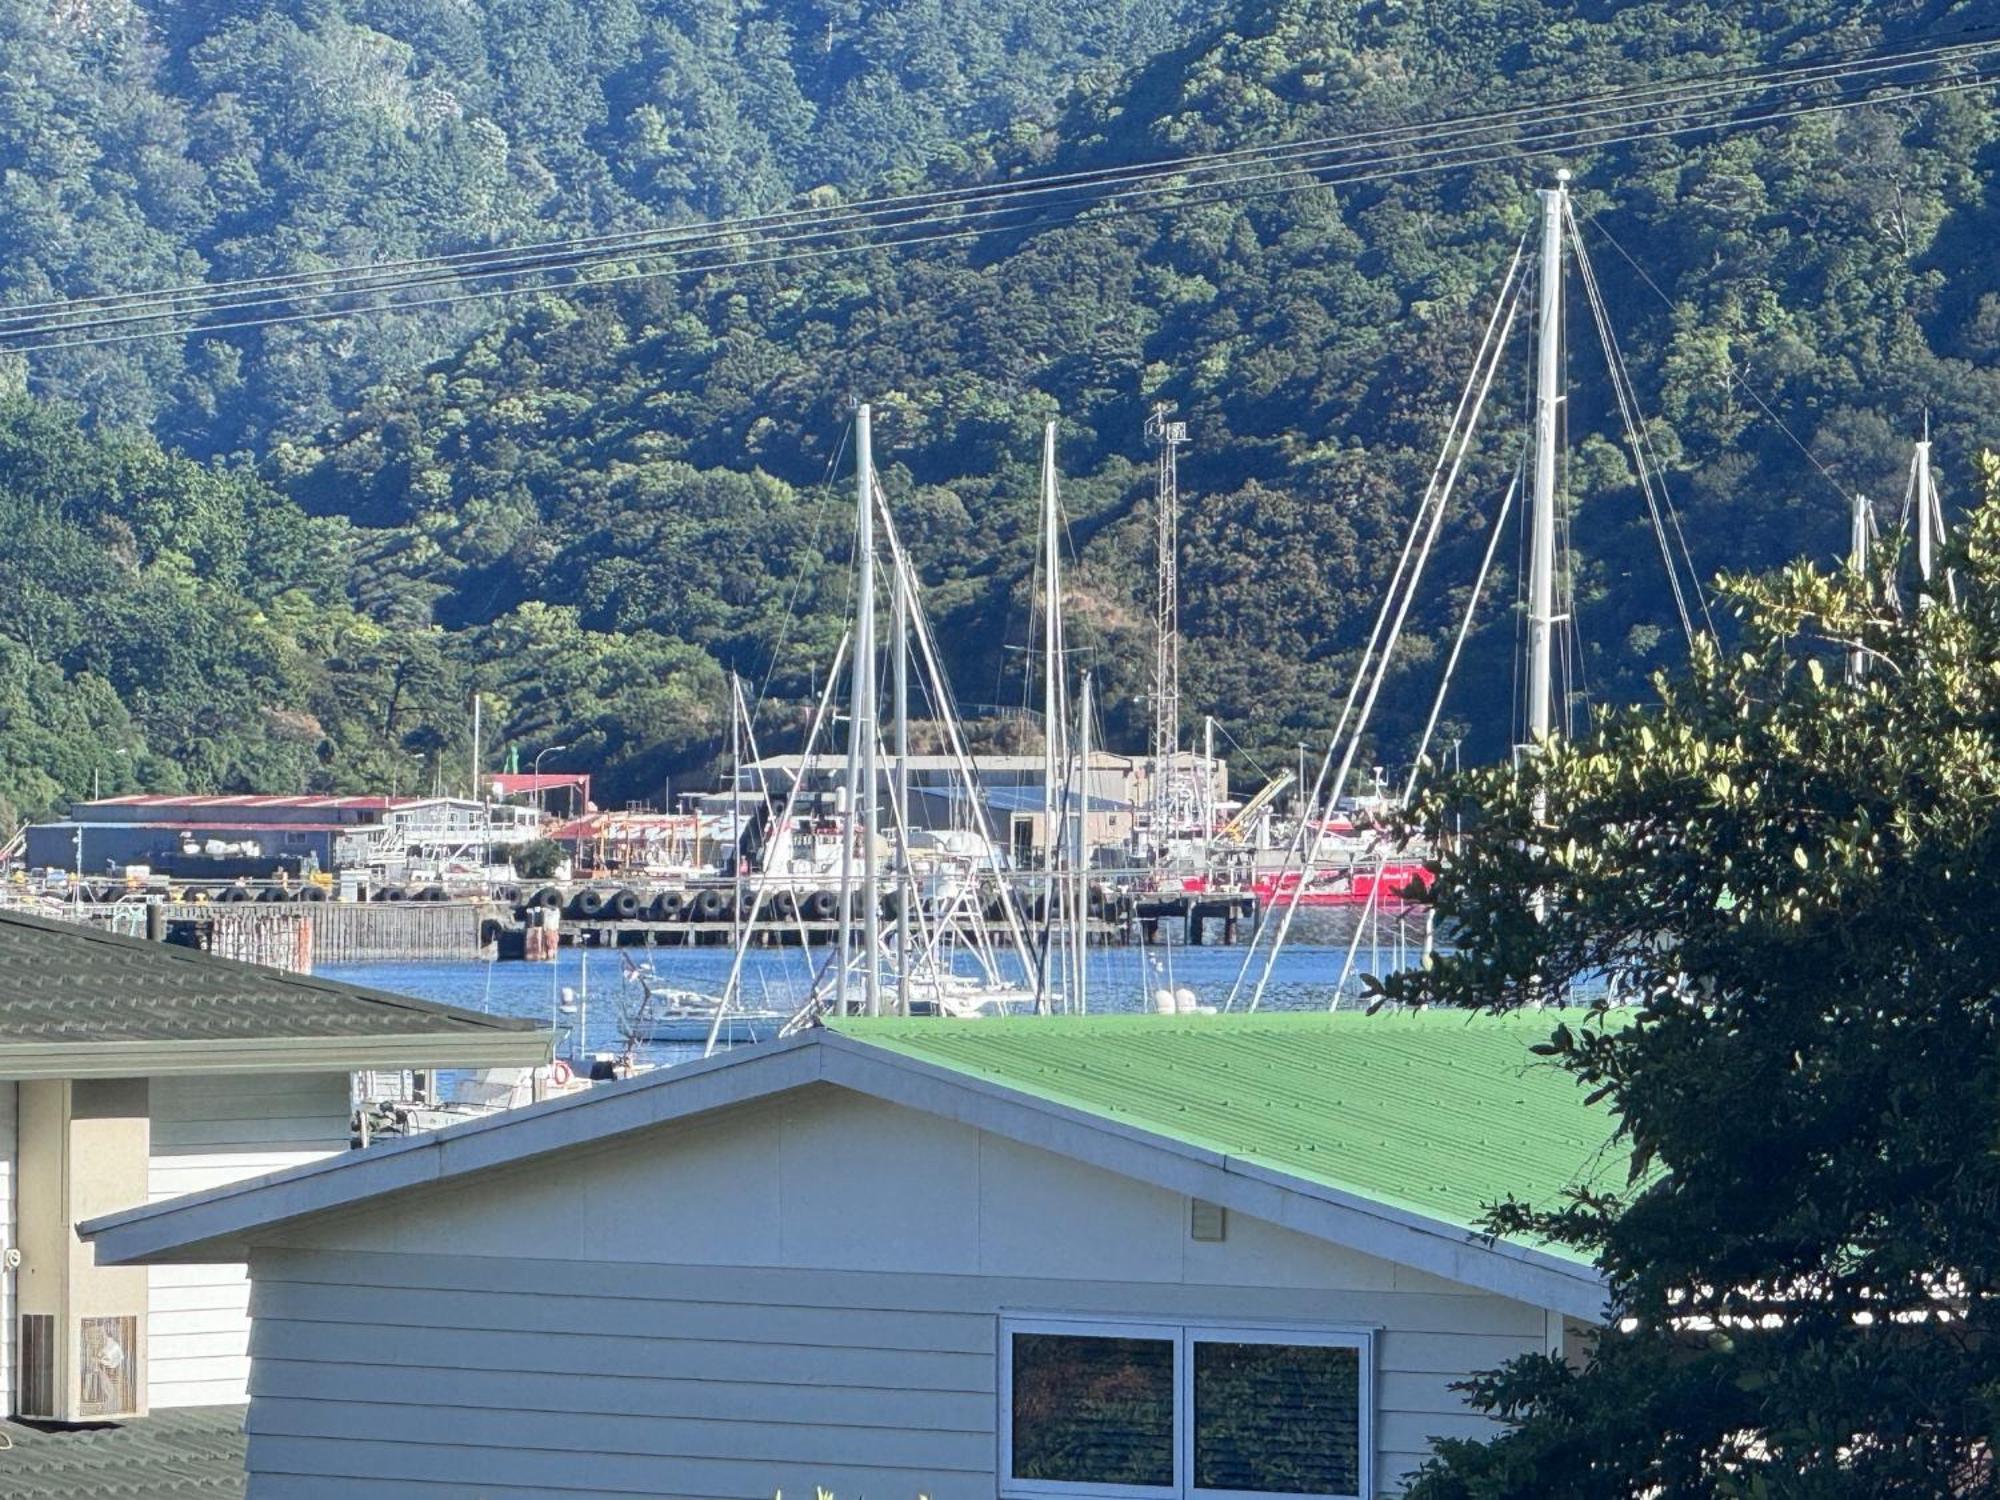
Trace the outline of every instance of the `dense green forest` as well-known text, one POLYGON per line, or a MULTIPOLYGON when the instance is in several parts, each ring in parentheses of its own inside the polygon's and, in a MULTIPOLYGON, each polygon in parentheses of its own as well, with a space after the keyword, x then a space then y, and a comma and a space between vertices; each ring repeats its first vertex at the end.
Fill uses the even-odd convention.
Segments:
MULTIPOLYGON (((1021 704, 1039 424, 1060 417, 1074 638, 1089 652, 1113 745, 1141 743, 1151 578, 1147 407, 1170 401, 1193 430, 1183 461, 1187 701, 1241 742, 1244 778, 1326 732, 1547 162, 1514 162, 1338 189, 1322 186, 927 246, 435 310, 42 353, 14 363, 0 440, 1 555, 17 604, 0 626, 0 797, 27 813, 89 786, 406 786, 462 762, 469 694, 484 690, 522 755, 559 742, 619 800, 699 770, 717 749, 728 669, 766 694, 766 733, 783 736, 829 655, 846 599, 847 409, 874 401, 885 481, 919 561, 962 703, 1021 704)), ((1453 115, 1648 80, 1967 33, 1991 6, 1820 0, 1564 6, 1539 0, 1254 0, 1234 6, 1029 0, 728 4, 330 0, 292 5, 0 0, 0 35, 25 63, 0 74, 0 297, 16 303, 687 220, 906 186, 946 187, 1453 115)), ((1892 526, 1911 444, 1929 411, 1948 488, 1995 433, 2000 273, 1990 260, 1995 122, 1983 91, 1605 150, 1578 161, 1578 212, 1699 568, 1754 567, 1843 547, 1851 490, 1871 494, 1892 526)), ((1578 706, 1626 697, 1680 649, 1665 580, 1582 309, 1570 328, 1578 706)), ((1525 360, 1506 373, 1384 714, 1378 758, 1405 756, 1519 445, 1525 360)), ((1449 713, 1486 755, 1513 735, 1513 545, 1449 713)))

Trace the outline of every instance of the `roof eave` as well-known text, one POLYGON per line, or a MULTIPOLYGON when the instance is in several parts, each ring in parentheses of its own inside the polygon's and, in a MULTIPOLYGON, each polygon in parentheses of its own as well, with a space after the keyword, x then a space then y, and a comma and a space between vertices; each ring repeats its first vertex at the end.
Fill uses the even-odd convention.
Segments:
POLYGON ((100 1217, 78 1225, 79 1234, 95 1242, 97 1264, 225 1263, 245 1260, 249 1234, 486 1168, 529 1161, 570 1146, 613 1137, 795 1089, 819 1079, 819 1052, 810 1034, 656 1073, 401 1140, 379 1142, 364 1152, 331 1157, 287 1170, 100 1217))
POLYGON ((1605 1317, 1606 1285, 1595 1268, 1319 1184, 823 1029, 791 1040, 723 1056, 371 1151, 90 1221, 79 1232, 95 1242, 100 1265, 242 1260, 251 1234, 389 1193, 776 1094, 821 1081, 961 1123, 1454 1281, 1596 1323, 1605 1317))
POLYGON ((837 1033, 827 1033, 826 1080, 1068 1156, 1306 1234, 1470 1286, 1598 1323, 1604 1319, 1608 1287, 1596 1267, 1520 1243, 1489 1238, 1465 1227, 1079 1109, 837 1033))
POLYGON ((369 1069, 531 1067, 548 1062, 555 1040, 552 1031, 497 1029, 426 1034, 337 1037, 115 1041, 0 1042, 0 1080, 327 1072, 369 1069))

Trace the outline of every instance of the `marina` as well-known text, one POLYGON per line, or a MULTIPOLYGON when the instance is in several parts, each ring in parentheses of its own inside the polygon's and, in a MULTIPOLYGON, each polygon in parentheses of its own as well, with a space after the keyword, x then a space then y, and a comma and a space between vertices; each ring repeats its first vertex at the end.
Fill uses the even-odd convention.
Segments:
MULTIPOLYGON (((565 946, 553 963, 530 965, 484 961, 371 962, 326 966, 323 977, 401 992, 490 1014, 538 1020, 557 1029, 562 1056, 584 1057, 621 1048, 618 1007, 631 950, 565 946)), ((1421 932, 1384 923, 1380 939, 1365 938, 1360 959, 1343 989, 1340 982, 1355 924, 1350 915, 1336 914, 1309 919, 1302 941, 1288 944, 1263 1005, 1281 1011, 1316 1011, 1355 1004, 1362 996, 1358 973, 1389 971, 1421 950, 1421 932)), ((1135 1014, 1151 1010, 1156 989, 1187 988, 1211 1005, 1225 997, 1242 959, 1241 950, 1186 946, 1177 942, 1150 949, 1135 947, 1092 950, 1090 988, 1094 1012, 1135 1014)), ((754 949, 744 964, 744 992, 758 1010, 787 1010, 803 1000, 813 983, 807 957, 795 949, 754 949)), ((666 984, 705 994, 717 994, 729 976, 732 954, 727 947, 672 948, 647 955, 666 984)), ((701 1038, 651 1044, 645 1050, 646 1061, 663 1062, 699 1055, 701 1038)))

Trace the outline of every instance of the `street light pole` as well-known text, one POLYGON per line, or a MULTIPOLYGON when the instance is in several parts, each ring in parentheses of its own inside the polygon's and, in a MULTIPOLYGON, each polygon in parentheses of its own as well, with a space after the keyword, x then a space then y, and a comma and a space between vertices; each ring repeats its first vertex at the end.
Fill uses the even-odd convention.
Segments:
POLYGON ((546 817, 547 809, 539 782, 541 761, 543 756, 571 748, 566 744, 558 744, 545 747, 536 753, 532 762, 532 769, 536 784, 535 789, 538 806, 546 817))

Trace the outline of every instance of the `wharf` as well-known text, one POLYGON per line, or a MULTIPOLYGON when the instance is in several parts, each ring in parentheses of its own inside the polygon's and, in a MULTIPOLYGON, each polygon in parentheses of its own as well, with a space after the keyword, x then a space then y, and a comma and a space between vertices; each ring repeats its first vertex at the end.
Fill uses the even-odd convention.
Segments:
MULTIPOLYGON (((1178 922, 1184 944, 1200 946, 1209 940, 1212 929, 1224 944, 1237 942, 1243 917, 1255 914, 1255 897, 1247 892, 1209 893, 1171 893, 1134 894, 1111 904, 1087 924, 1087 940, 1094 945, 1156 944, 1178 922)), ((599 914, 588 917, 564 916, 552 930, 557 944, 609 947, 725 946, 733 943, 742 929, 731 919, 616 917, 599 914)), ((750 934, 753 947, 825 946, 839 942, 840 919, 761 915, 750 934)), ((525 958, 528 932, 525 915, 521 923, 504 925, 498 938, 500 958, 525 958)), ((985 936, 998 946, 1010 940, 1007 923, 989 918, 982 923, 985 936)), ((1039 930, 1040 922, 1030 915, 1023 925, 1031 934, 1039 930)), ((861 926, 858 916, 850 928, 851 939, 860 942, 861 926)))
MULTIPOLYGON (((72 908, 80 920, 159 937, 256 963, 305 973, 319 966, 371 962, 473 961, 482 958, 523 959, 529 956, 531 932, 548 934, 534 957, 547 958, 552 945, 659 948, 732 945, 741 930, 729 916, 703 917, 692 909, 672 918, 653 916, 649 902, 638 916, 618 917, 602 910, 586 917, 508 901, 475 899, 362 902, 296 899, 280 903, 195 902, 88 904, 72 908)), ((1255 897, 1241 892, 1133 892, 1105 902, 1086 927, 1093 945, 1155 944, 1176 931, 1182 945, 1237 942, 1242 918, 1255 913, 1255 897)), ((754 947, 820 947, 839 942, 839 916, 809 917, 763 912, 749 935, 754 947)), ((1003 947, 1009 940, 1009 926, 989 915, 982 923, 986 938, 1003 947)), ((1023 925, 1031 936, 1042 926, 1030 908, 1023 925)), ((857 915, 850 933, 859 942, 862 926, 857 915)))

